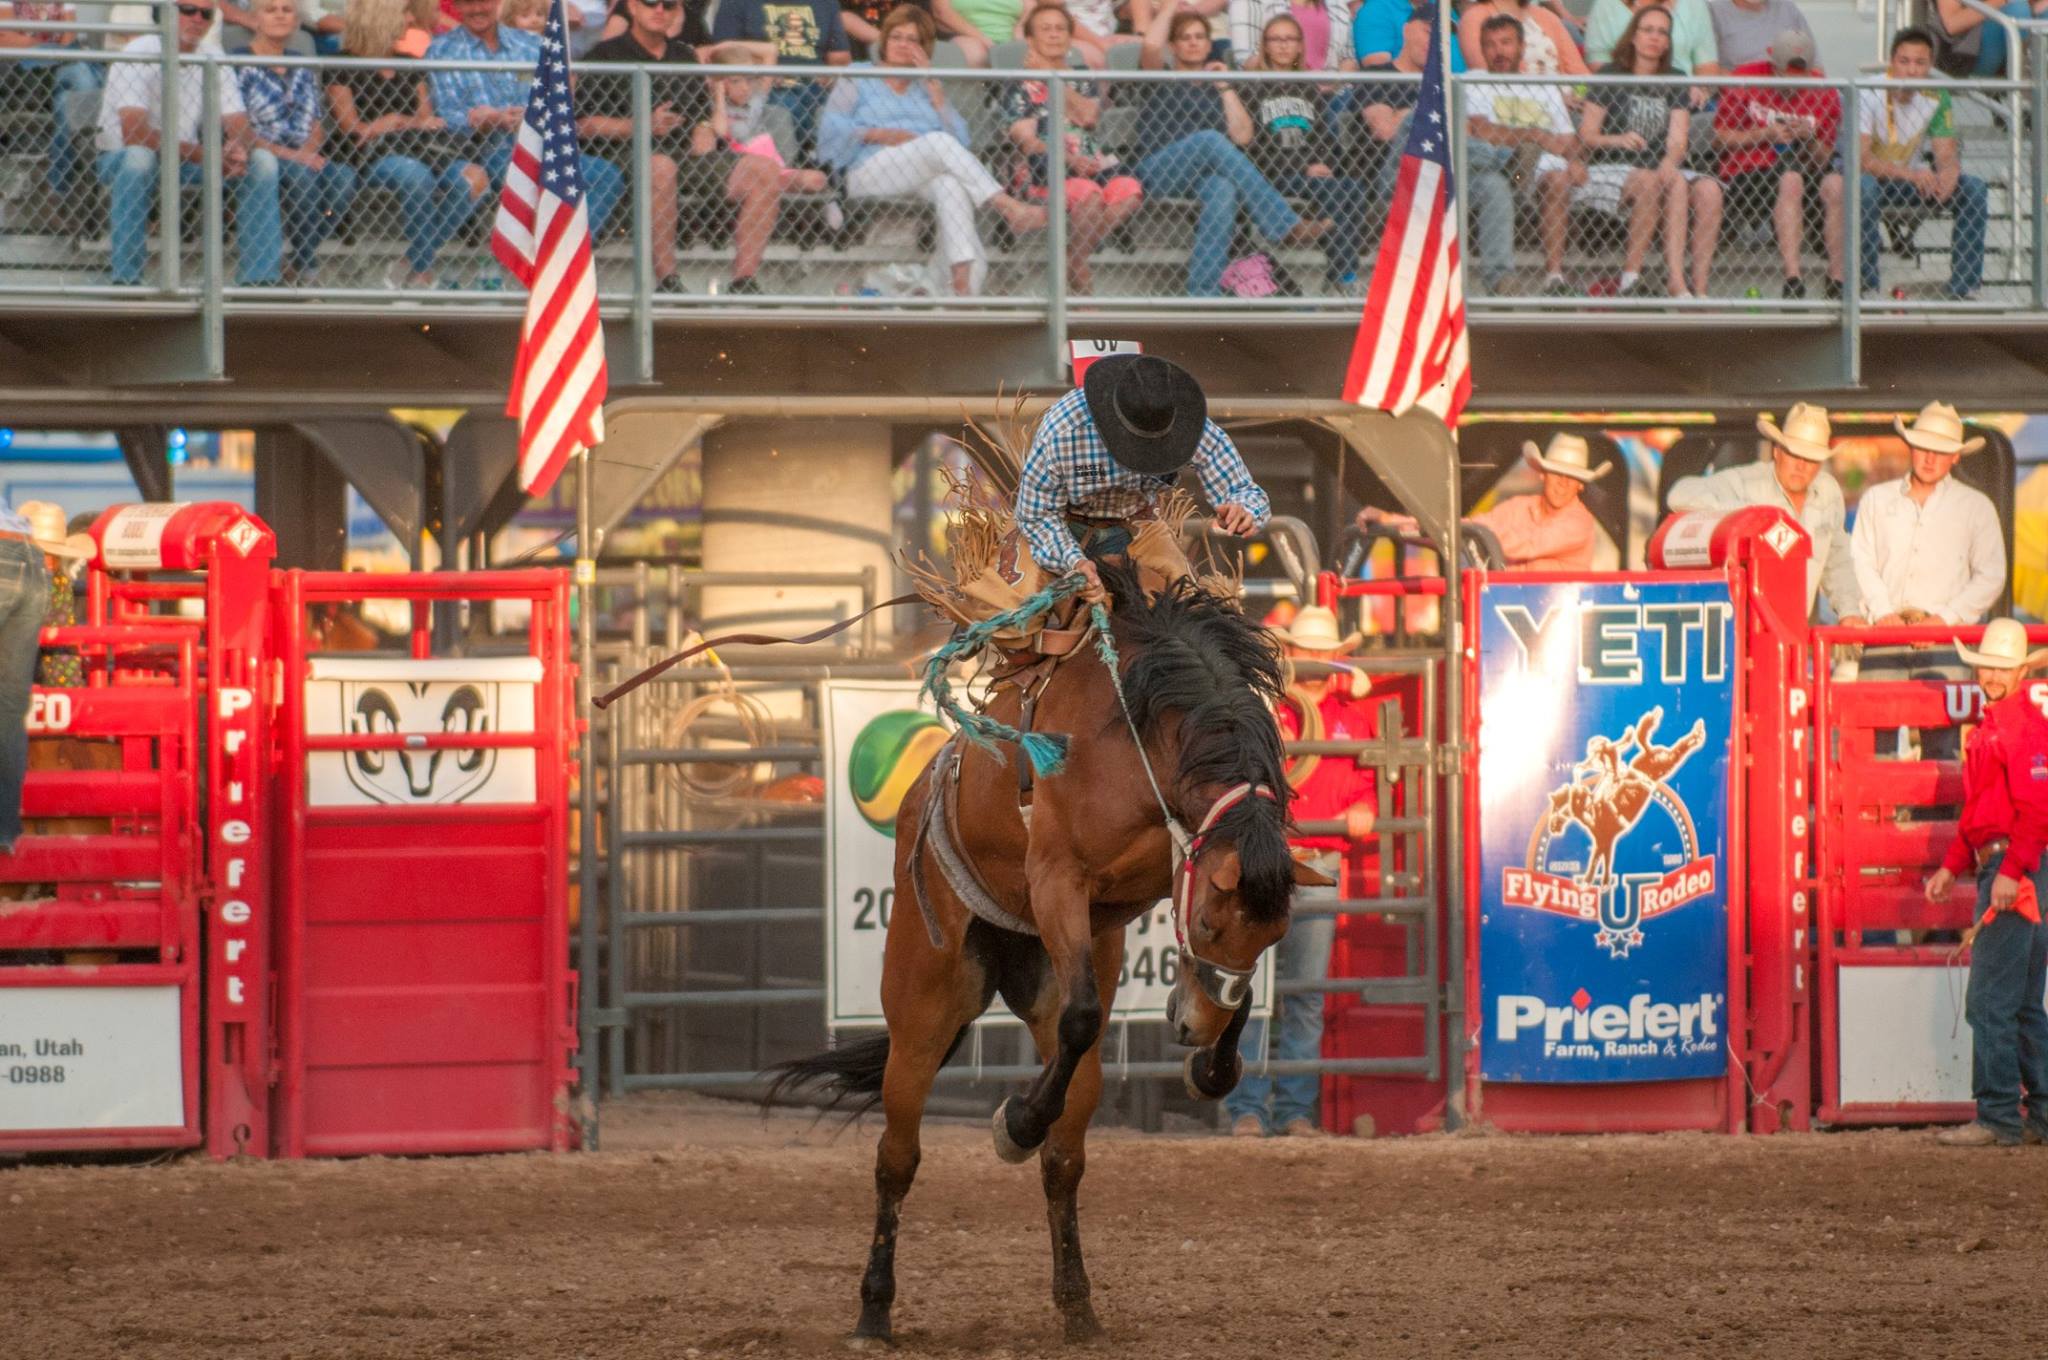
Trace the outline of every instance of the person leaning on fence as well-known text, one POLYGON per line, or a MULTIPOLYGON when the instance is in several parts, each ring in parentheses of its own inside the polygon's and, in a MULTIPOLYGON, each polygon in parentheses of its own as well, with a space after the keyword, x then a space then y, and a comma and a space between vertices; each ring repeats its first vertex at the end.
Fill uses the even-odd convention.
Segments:
MULTIPOLYGON (((1895 427, 1909 448, 1909 475, 1870 486, 1861 496, 1850 544, 1860 592, 1876 627, 1923 624, 1974 625, 1988 615, 2007 585, 2007 562, 2002 527, 1990 498, 1952 475, 1959 460, 1985 445, 1982 436, 1965 438, 1964 423, 1955 408, 1936 401, 1923 408, 1911 425, 1895 419, 1895 427)), ((1860 663, 1860 678, 1963 678, 1925 647, 1867 649, 1860 663)))
MULTIPOLYGON (((1719 180, 1687 167, 1691 118, 1688 93, 1683 87, 1601 85, 1588 87, 1578 135, 1589 165, 1587 182, 1575 191, 1574 202, 1627 220, 1627 246, 1616 295, 1643 296, 1641 271, 1661 217, 1668 295, 1677 299, 1705 296, 1722 219, 1723 193, 1719 180), (1691 255, 1690 287, 1686 268, 1689 219, 1691 255)), ((1671 55, 1672 16, 1661 4, 1636 8, 1614 50, 1615 61, 1601 69, 1603 75, 1670 76, 1674 71, 1671 55)))
MULTIPOLYGON (((1266 1076, 1263 1060, 1312 1062, 1320 1058, 1325 996, 1317 989, 1278 995, 1277 984, 1320 984, 1328 975, 1337 919, 1313 908, 1331 907, 1341 900, 1343 856, 1348 844, 1370 836, 1377 819, 1376 771, 1349 755, 1309 755, 1289 762, 1290 816, 1297 822, 1342 821, 1343 835, 1297 835, 1291 843, 1295 859, 1332 880, 1331 886, 1298 888, 1287 932, 1274 950, 1272 1009, 1277 1021, 1269 1050, 1265 1015, 1249 1019, 1239 1043, 1245 1072, 1223 1103, 1233 1137, 1321 1137, 1325 1132, 1314 1118, 1321 1077, 1315 1072, 1266 1076)), ((1341 670, 1294 676, 1275 715, 1284 741, 1369 741, 1377 735, 1375 712, 1366 700, 1372 684, 1363 671, 1341 670)), ((1302 607, 1287 628, 1274 630, 1288 660, 1336 664, 1359 644, 1359 633, 1340 637, 1336 617, 1327 607, 1302 607)))
MULTIPOLYGON (((1820 184, 1835 149, 1841 114, 1840 96, 1833 89, 1817 84, 1811 90, 1776 87, 1736 87, 1722 91, 1714 120, 1715 139, 1720 149, 1719 172, 1733 213, 1751 222, 1767 216, 1772 223, 1783 273, 1782 297, 1790 300, 1807 296, 1801 259, 1810 206, 1818 201, 1820 184)), ((1790 27, 1779 34, 1766 59, 1736 67, 1731 74, 1818 79, 1822 73, 1812 64, 1813 46, 1810 34, 1790 27)))
MULTIPOLYGON (((1463 91, 1467 123, 1465 191, 1469 199, 1474 241, 1471 283, 1482 293, 1504 293, 1513 268, 1518 200, 1536 199, 1544 257, 1546 294, 1570 294, 1561 269, 1567 241, 1571 192, 1587 173, 1577 158, 1578 144, 1561 89, 1555 85, 1507 86, 1474 83, 1463 91)), ((1499 14, 1482 25, 1481 48, 1489 73, 1510 74, 1521 70, 1524 30, 1521 21, 1499 14)))
MULTIPOLYGON (((1989 190, 1981 178, 1963 173, 1950 95, 1946 90, 1879 88, 1859 92, 1861 285, 1868 294, 1879 290, 1883 219, 1887 213, 1904 214, 1916 227, 1921 217, 1952 213, 1951 272, 1941 295, 1950 300, 1970 300, 1982 284, 1989 190)), ((1905 28, 1894 35, 1887 75, 1890 81, 1925 80, 1932 72, 1933 38, 1922 28, 1905 28)), ((1828 296, 1839 297, 1843 278, 1844 180, 1837 172, 1828 176, 1822 187, 1829 268, 1828 296)))
MULTIPOLYGON (((1303 220, 1244 152, 1255 136, 1254 120, 1231 82, 1182 80, 1145 83, 1135 133, 1139 154, 1137 175, 1152 198, 1194 196, 1200 205, 1187 265, 1187 294, 1212 297, 1220 293, 1241 206, 1266 239, 1282 245, 1300 245, 1319 239, 1335 225, 1327 219, 1303 220)), ((1162 5, 1145 34, 1140 64, 1147 69, 1224 72, 1223 63, 1211 59, 1208 21, 1198 12, 1162 5)))
MULTIPOLYGON (((101 88, 103 65, 52 56, 19 58, 0 64, 0 105, 17 103, 16 91, 32 90, 43 72, 48 72, 51 122, 45 169, 45 184, 53 197, 68 195, 77 177, 79 161, 75 140, 80 129, 71 122, 72 99, 101 88)), ((70 5, 39 0, 16 0, 10 5, 0 3, 0 16, 22 22, 48 22, 52 27, 39 33, 0 29, 0 49, 46 51, 59 54, 79 46, 82 35, 62 26, 74 22, 77 15, 70 5)))
POLYGON ((2042 864, 2044 838, 2048 833, 2048 721, 2048 687, 2026 681, 2026 671, 2048 657, 2048 652, 2029 653, 2025 627, 2012 619, 1990 623, 1977 649, 1955 643, 1960 660, 1973 668, 1984 698, 1983 718, 1964 740, 1964 801, 1955 839, 1924 890, 1930 903, 1945 900, 1962 874, 1974 871, 1977 881, 1965 1015, 1971 1031, 1974 1123, 1936 1135, 1947 1146, 2001 1146, 2048 1141, 2048 1014, 2043 1000, 2048 984, 2048 928, 2043 925, 2041 898, 2048 893, 2048 867, 2042 864))
POLYGON ((1832 455, 1829 413, 1817 404, 1799 403, 1792 407, 1781 429, 1767 414, 1757 418, 1757 428, 1768 442, 1770 458, 1681 479, 1670 487, 1666 501, 1673 512, 1723 512, 1747 506, 1768 506, 1785 510, 1803 527, 1811 543, 1807 590, 1809 614, 1823 589, 1840 623, 1858 627, 1867 623, 1845 529, 1845 502, 1839 485, 1824 467, 1832 455))
MULTIPOLYGON (((233 68, 257 147, 274 155, 278 166, 281 219, 291 247, 285 265, 285 281, 305 288, 317 280, 319 246, 346 215, 360 187, 360 176, 350 164, 323 154, 327 126, 322 88, 313 67, 257 64, 233 68)), ((259 58, 285 56, 287 42, 300 24, 296 0, 256 0, 250 54, 259 58)))
MULTIPOLYGON (((157 206, 162 107, 161 37, 150 33, 135 39, 110 66, 97 129, 97 176, 107 188, 112 282, 121 285, 140 284, 147 252, 149 219, 157 206)), ((267 150, 256 149, 238 83, 225 67, 219 69, 217 87, 221 129, 221 171, 233 196, 238 252, 235 283, 244 286, 271 286, 279 281, 282 249, 277 158, 267 150)), ((197 189, 203 181, 201 146, 205 69, 198 61, 179 64, 177 147, 180 185, 197 189)), ((216 14, 215 0, 180 0, 177 5, 178 51, 188 54, 213 49, 205 40, 216 14)))
MULTIPOLYGON (((728 292, 747 295, 761 291, 756 278, 778 216, 782 185, 779 162, 764 156, 742 154, 722 144, 713 124, 713 105, 705 79, 696 75, 650 74, 649 152, 647 163, 651 265, 661 292, 683 292, 676 252, 681 197, 696 207, 734 205, 733 256, 728 292)), ((623 167, 633 165, 633 97, 631 76, 593 73, 578 77, 579 132, 588 151, 623 167)), ((586 58, 588 62, 671 66, 700 64, 701 56, 692 46, 667 36, 668 23, 679 0, 629 0, 630 27, 625 34, 596 43, 586 58)))
POLYGON ((344 13, 343 52, 352 57, 393 60, 393 66, 336 70, 326 90, 335 134, 328 147, 335 158, 353 167, 367 185, 395 195, 407 251, 383 275, 387 287, 431 288, 437 285, 436 261, 440 251, 483 205, 490 183, 482 167, 458 155, 445 123, 434 112, 424 73, 405 59, 400 49, 411 19, 405 0, 350 0, 344 13))
MULTIPOLYGON (((446 123, 461 153, 479 162, 494 185, 502 185, 525 114, 529 89, 540 52, 539 38, 499 23, 499 0, 454 0, 460 26, 436 37, 427 50, 430 61, 514 62, 520 70, 434 70, 429 77, 435 113, 446 123)), ((601 242, 612 212, 623 192, 623 178, 617 166, 584 151, 579 160, 592 241, 601 242)))
MULTIPOLYGON (((820 119, 819 152, 824 161, 842 171, 848 198, 921 198, 932 206, 935 225, 931 288, 967 297, 980 292, 988 270, 987 252, 976 227, 975 210, 986 205, 997 210, 1015 234, 1042 230, 1047 224, 1047 208, 1025 202, 1006 191, 970 150, 971 138, 965 118, 951 103, 942 81, 890 75, 849 77, 838 81, 820 119)), ((934 22, 927 12, 904 4, 891 12, 882 24, 882 67, 928 68, 936 38, 934 22)))
MULTIPOLYGON (((1306 79, 1298 83, 1256 82, 1245 87, 1256 133, 1249 151, 1255 165, 1280 193, 1307 201, 1334 225, 1322 239, 1328 285, 1339 291, 1356 285, 1360 255, 1368 228, 1371 193, 1363 182, 1337 170, 1342 163, 1337 125, 1340 114, 1332 94, 1306 79)), ((1267 22, 1260 53, 1260 70, 1306 74, 1301 22, 1288 13, 1267 22)))
MULTIPOLYGON (((1091 257, 1104 238, 1135 215, 1143 200, 1143 186, 1114 155, 1104 152, 1092 140, 1105 100, 1095 85, 1070 82, 1064 87, 1065 201, 1068 220, 1068 283, 1070 292, 1086 295, 1092 288, 1091 257)), ((1000 114, 1020 155, 1012 179, 1012 191, 1035 202, 1047 199, 1049 136, 1049 88, 1047 82, 1026 80, 1004 86, 1000 114)), ((1027 49, 1022 65, 1033 70, 1065 70, 1075 29, 1072 14, 1058 4, 1040 4, 1023 20, 1027 49)))
POLYGON ((1270 499, 1252 478, 1230 437, 1207 416, 1206 396, 1194 378, 1172 362, 1150 355, 1115 355, 1089 365, 1082 384, 1049 407, 1037 427, 1020 473, 1014 520, 1037 565, 1054 577, 1077 572, 1089 582, 1083 599, 1105 598, 1095 558, 1127 556, 1144 523, 1155 520, 1183 469, 1191 469, 1215 510, 1214 525, 1224 533, 1243 536, 1256 532, 1270 516, 1270 499))

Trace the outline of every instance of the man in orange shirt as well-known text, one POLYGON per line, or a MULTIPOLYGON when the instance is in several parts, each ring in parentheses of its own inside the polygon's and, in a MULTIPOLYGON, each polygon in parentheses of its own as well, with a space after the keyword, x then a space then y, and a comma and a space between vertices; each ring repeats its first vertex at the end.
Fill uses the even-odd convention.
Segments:
MULTIPOLYGON (((1613 470, 1611 461, 1590 468, 1590 450, 1583 436, 1562 432, 1552 438, 1547 449, 1540 452, 1534 442, 1524 442, 1524 457, 1542 476, 1542 489, 1536 494, 1513 497, 1487 511, 1466 516, 1466 521, 1488 527, 1499 541, 1506 567, 1518 571, 1585 571, 1591 568, 1599 536, 1597 522, 1581 502, 1584 488, 1613 470)), ((1357 516, 1361 530, 1377 522, 1412 531, 1416 525, 1412 517, 1389 516, 1370 506, 1357 516)))
POLYGON ((1964 800, 1956 838, 1924 892, 1935 903, 1950 894, 1961 872, 1975 871, 1977 904, 1965 1012, 1972 1034, 1973 1123, 1937 1135, 1946 1146, 2001 1146, 2048 1141, 2048 1009, 2044 1009, 2044 988, 2048 988, 2048 931, 2041 912, 2044 840, 2048 833, 2048 683, 2026 680, 2025 671, 2048 653, 2029 653, 2026 629, 2013 619, 1999 619, 1987 626, 1979 650, 1957 644, 1958 655, 1974 669, 1985 701, 1983 717, 1965 743, 1964 800))
MULTIPOLYGON (((1290 765, 1291 813, 1297 822, 1342 821, 1345 834, 1298 836, 1292 841, 1296 858, 1340 883, 1346 843, 1366 838, 1375 824, 1377 797, 1374 768, 1344 755, 1303 756, 1290 765)), ((1266 1076, 1266 1017, 1249 1020, 1239 1044, 1247 1059, 1243 1077, 1224 1102, 1233 1137, 1264 1137, 1270 1132, 1296 1137, 1318 1137, 1324 1132, 1313 1116, 1321 1078, 1313 1072, 1266 1076)), ((1284 740, 1365 741, 1377 734, 1374 714, 1365 699, 1371 685, 1364 673, 1339 671, 1295 678, 1276 716, 1284 740)), ((1288 933, 1275 949, 1274 983, 1319 983, 1327 977, 1336 921, 1327 909, 1341 899, 1341 887, 1298 888, 1288 933)), ((1321 1056, 1324 998, 1321 991, 1300 991, 1277 998, 1278 1030, 1269 1055, 1273 1061, 1313 1061, 1321 1056)), ((1339 637, 1336 617, 1329 609, 1311 605, 1300 610, 1288 629, 1275 630, 1289 658, 1334 663, 1358 642, 1358 634, 1339 637)))

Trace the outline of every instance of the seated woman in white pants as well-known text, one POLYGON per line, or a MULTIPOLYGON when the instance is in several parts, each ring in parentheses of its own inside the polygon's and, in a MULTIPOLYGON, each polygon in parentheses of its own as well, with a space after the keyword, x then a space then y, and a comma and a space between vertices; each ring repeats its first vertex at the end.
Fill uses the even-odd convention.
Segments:
MULTIPOLYGON (((936 220, 934 287, 967 296, 980 291, 987 268, 987 255, 976 230, 975 212, 984 203, 993 206, 1016 232, 1036 231, 1046 226, 1047 210, 1009 195, 970 150, 966 120, 947 101, 942 81, 891 77, 841 78, 826 104, 819 128, 820 157, 843 173, 846 192, 851 198, 922 197, 932 205, 936 220)), ((903 4, 884 17, 877 46, 884 67, 928 67, 937 35, 927 11, 903 4)))

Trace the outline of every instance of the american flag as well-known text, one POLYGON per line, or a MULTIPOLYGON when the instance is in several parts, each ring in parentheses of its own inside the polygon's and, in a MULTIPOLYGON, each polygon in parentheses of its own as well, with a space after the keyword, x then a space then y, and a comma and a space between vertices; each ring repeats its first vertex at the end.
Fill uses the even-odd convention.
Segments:
POLYGON ((594 275, 591 240, 569 77, 562 0, 552 0, 542 39, 536 74, 508 169, 493 230, 492 251, 507 270, 530 289, 507 411, 520 422, 519 485, 531 495, 545 494, 573 455, 601 443, 608 382, 594 275))
POLYGON ((1419 404, 1454 428, 1471 392, 1470 359, 1461 276, 1458 209, 1449 158, 1450 130, 1443 72, 1441 13, 1432 9, 1429 51, 1385 229, 1342 391, 1346 401, 1399 413, 1419 404))

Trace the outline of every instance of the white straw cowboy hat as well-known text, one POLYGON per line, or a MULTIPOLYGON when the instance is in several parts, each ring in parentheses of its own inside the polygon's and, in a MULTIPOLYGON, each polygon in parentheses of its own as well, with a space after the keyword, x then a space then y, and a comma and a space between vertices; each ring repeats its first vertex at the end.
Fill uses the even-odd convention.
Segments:
POLYGON ((1827 462, 1831 456, 1831 427, 1827 409, 1814 404, 1797 402, 1789 411, 1782 429, 1767 415, 1759 416, 1756 423, 1759 433, 1797 457, 1816 462, 1827 462))
POLYGON ((2000 618, 1987 625, 1980 644, 1982 650, 1973 650, 1958 640, 1954 643, 1956 652, 1963 662, 1971 666, 1989 669, 2013 669, 2036 664, 2048 656, 2048 649, 2029 652, 2025 626, 2014 619, 2000 618))
POLYGON ((62 507, 52 502, 30 501, 17 506, 17 512, 29 522, 31 541, 46 554, 74 560, 87 560, 95 556, 95 546, 90 536, 83 533, 67 533, 67 518, 62 507))
POLYGON ((1291 627, 1272 630, 1277 638, 1285 644, 1305 650, 1328 652, 1348 651, 1361 640, 1362 634, 1356 631, 1340 637, 1335 612, 1320 606, 1306 606, 1296 613, 1291 627))
POLYGON ((1612 462, 1604 462, 1597 468, 1590 468, 1590 451, 1586 439, 1576 434, 1560 433, 1552 437, 1546 449, 1541 452, 1533 441, 1523 441, 1524 458, 1534 467, 1544 472, 1561 474, 1586 484, 1605 476, 1612 468, 1612 462))
POLYGON ((1941 454, 1960 455, 1969 454, 1983 447, 1986 441, 1982 436, 1963 439, 1964 423, 1956 408, 1937 400, 1925 406, 1910 425, 1895 416, 1894 425, 1899 435, 1912 447, 1941 454))

